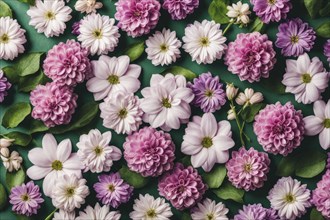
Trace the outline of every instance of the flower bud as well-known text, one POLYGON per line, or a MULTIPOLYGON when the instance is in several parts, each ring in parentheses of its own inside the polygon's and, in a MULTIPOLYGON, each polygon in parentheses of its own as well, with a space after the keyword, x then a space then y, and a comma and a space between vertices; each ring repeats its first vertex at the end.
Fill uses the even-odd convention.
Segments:
POLYGON ((1 152, 5 149, 8 156, 6 157, 1 156, 2 162, 3 160, 3 165, 4 165, 8 172, 12 172, 12 171, 16 170, 16 171, 20 169, 22 161, 23 161, 22 157, 20 157, 19 153, 16 151, 12 151, 9 158, 9 152, 8 148, 3 148, 2 147, 1 152))
POLYGON ((228 99, 228 100, 232 100, 236 96, 238 92, 238 88, 235 88, 233 84, 227 84, 226 89, 226 95, 228 99))
POLYGON ((234 120, 236 117, 235 118, 235 114, 233 110, 234 109, 230 109, 227 113, 227 119, 230 120, 234 120))
POLYGON ((12 143, 16 140, 12 139, 1 138, 0 141, 0 148, 7 148, 12 145, 12 143))
POLYGON ((0 148, 1 158, 3 161, 3 158, 8 158, 10 154, 10 153, 8 148, 0 148))

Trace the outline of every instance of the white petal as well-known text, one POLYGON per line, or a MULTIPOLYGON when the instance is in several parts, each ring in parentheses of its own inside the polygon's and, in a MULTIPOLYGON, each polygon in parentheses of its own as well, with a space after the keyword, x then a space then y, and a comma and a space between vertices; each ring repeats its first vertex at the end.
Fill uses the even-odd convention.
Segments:
POLYGON ((206 161, 208 157, 208 150, 205 148, 203 148, 199 153, 191 156, 191 162, 194 168, 197 168, 202 166, 206 161))
POLYGON ((218 129, 217 123, 215 118, 213 114, 211 113, 206 113, 202 116, 201 127, 201 131, 203 136, 206 137, 210 137, 210 138, 214 137, 218 129))
POLYGON ((320 133, 319 138, 320 144, 323 149, 326 150, 330 148, 330 128, 324 128, 322 132, 320 133))
POLYGON ((308 116, 303 119, 305 123, 305 134, 309 136, 313 136, 320 133, 324 127, 323 124, 323 120, 315 116, 308 116))

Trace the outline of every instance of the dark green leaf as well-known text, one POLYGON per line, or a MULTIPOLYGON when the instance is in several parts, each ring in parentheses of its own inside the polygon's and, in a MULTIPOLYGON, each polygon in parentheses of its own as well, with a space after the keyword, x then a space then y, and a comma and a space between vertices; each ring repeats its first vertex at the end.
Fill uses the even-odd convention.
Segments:
POLYGON ((5 75, 12 84, 15 84, 19 81, 20 77, 18 74, 18 72, 15 68, 10 66, 7 66, 1 69, 4 71, 5 75))
POLYGON ((323 18, 324 17, 330 16, 330 2, 326 4, 325 7, 324 7, 320 10, 320 14, 323 18))
POLYGON ((129 47, 124 53, 124 54, 129 56, 130 57, 130 61, 132 62, 136 60, 141 56, 144 51, 144 41, 136 43, 135 43, 129 46, 129 47))
POLYGON ((181 220, 192 220, 191 216, 188 212, 184 212, 181 218, 181 220))
POLYGON ((264 23, 259 19, 261 18, 256 18, 253 23, 252 23, 250 28, 250 32, 262 32, 264 28, 264 23))
POLYGON ((323 4, 323 0, 304 0, 304 3, 307 10, 309 14, 312 18, 315 18, 318 14, 321 9, 323 4))
POLYGON ((45 75, 41 69, 37 74, 30 75, 23 77, 20 78, 18 86, 19 91, 25 92, 29 92, 33 90, 36 86, 40 84, 44 84, 47 80, 48 79, 45 75))
POLYGON ((179 161, 185 166, 191 166, 191 160, 190 156, 185 156, 179 161))
POLYGON ((255 116, 260 110, 261 109, 265 107, 265 104, 263 103, 258 103, 256 104, 250 105, 245 107, 242 111, 241 114, 241 118, 248 123, 252 122, 254 120, 255 116))
POLYGON ((26 146, 30 143, 32 139, 31 135, 16 131, 12 131, 14 132, 11 132, 3 135, 9 139, 15 139, 15 140, 13 144, 21 146, 26 146))
POLYGON ((310 220, 324 220, 324 218, 320 212, 319 212, 314 208, 313 208, 310 214, 310 220))
POLYGON ((190 70, 180 66, 174 66, 170 67, 162 72, 163 76, 164 75, 167 73, 172 73, 174 75, 180 75, 184 76, 187 80, 191 80, 197 76, 195 73, 190 70))
POLYGON ((26 3, 30 5, 35 5, 35 0, 17 0, 23 3, 26 3))
POLYGON ((148 183, 149 179, 142 176, 138 173, 132 171, 127 168, 129 167, 123 166, 119 171, 120 175, 125 181, 136 189, 142 188, 143 187, 148 183))
POLYGON ((0 1, 0 10, 1 8, 0 13, 0 17, 8 17, 6 16, 12 17, 12 11, 8 5, 4 2, 1 0, 0 1))
POLYGON ((31 218, 25 215, 21 215, 15 214, 16 218, 16 220, 31 220, 31 218))
POLYGON ((10 191, 11 189, 11 188, 22 184, 23 182, 24 184, 25 178, 26 176, 24 171, 23 168, 22 168, 17 171, 13 172, 6 172, 6 181, 7 187, 10 191))
POLYGON ((288 155, 287 157, 283 157, 280 162, 278 167, 277 168, 276 174, 279 176, 289 176, 293 174, 294 173, 297 161, 297 157, 294 155, 288 155))
POLYGON ((8 200, 6 191, 3 185, 0 183, 0 210, 4 209, 7 203, 7 199, 8 200))
POLYGON ((49 128, 46 126, 45 126, 43 122, 38 120, 32 120, 31 118, 29 130, 30 134, 36 133, 39 132, 47 131, 49 128))
POLYGON ((322 172, 325 168, 326 164, 326 159, 327 157, 325 153, 315 150, 309 150, 303 152, 301 156, 300 154, 297 163, 296 170, 295 174, 300 177, 307 178, 311 178, 316 176, 322 172))
POLYGON ((207 182, 208 187, 212 189, 216 189, 220 187, 223 182, 225 177, 226 177, 226 169, 224 165, 220 166, 214 167, 212 171, 208 173, 205 173, 202 175, 205 182, 206 184, 207 182))
POLYGON ((36 52, 32 52, 24 55, 19 59, 15 67, 15 69, 17 69, 19 75, 21 76, 25 76, 30 75, 35 73, 39 70, 40 64, 40 60, 41 56, 43 53, 36 52))
POLYGON ((14 128, 18 126, 25 118, 27 116, 31 113, 31 107, 29 103, 21 102, 14 104, 7 109, 3 117, 2 124, 4 127, 9 128, 14 128))
POLYGON ((231 183, 226 181, 226 182, 222 184, 220 188, 212 191, 220 198, 226 200, 231 200, 235 201, 239 203, 244 203, 243 198, 245 192, 243 191, 245 190, 235 188, 231 183))
POLYGON ((318 35, 325 38, 330 38, 330 21, 326 22, 325 22, 319 26, 316 30, 317 35, 318 35))
POLYGON ((226 24, 230 22, 230 20, 228 16, 225 14, 228 12, 227 7, 227 1, 221 0, 213 0, 210 5, 208 9, 208 12, 212 20, 213 20, 218 23, 222 24, 226 24))

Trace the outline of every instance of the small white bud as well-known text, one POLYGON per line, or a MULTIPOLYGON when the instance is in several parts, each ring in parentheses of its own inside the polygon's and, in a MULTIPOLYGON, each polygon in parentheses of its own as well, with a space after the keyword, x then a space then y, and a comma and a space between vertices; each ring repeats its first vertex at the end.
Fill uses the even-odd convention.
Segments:
POLYGON ((0 141, 0 148, 7 148, 12 145, 12 143, 16 140, 12 139, 1 138, 0 141))
POLYGON ((235 88, 233 84, 227 84, 226 89, 226 95, 229 101, 230 100, 231 100, 236 97, 236 96, 238 92, 238 88, 235 88))
POLYGON ((227 113, 227 119, 230 120, 234 120, 236 117, 235 118, 235 114, 233 110, 234 109, 230 109, 227 113))

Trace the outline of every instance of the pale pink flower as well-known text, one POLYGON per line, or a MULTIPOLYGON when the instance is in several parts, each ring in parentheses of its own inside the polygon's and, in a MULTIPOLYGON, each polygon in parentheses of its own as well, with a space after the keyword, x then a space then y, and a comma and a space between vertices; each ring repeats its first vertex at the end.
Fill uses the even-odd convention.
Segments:
POLYGON ((246 88, 244 91, 244 93, 239 93, 237 98, 236 99, 236 103, 240 105, 251 105, 259 103, 263 101, 263 97, 262 93, 258 92, 253 92, 255 91, 251 88, 246 88))

